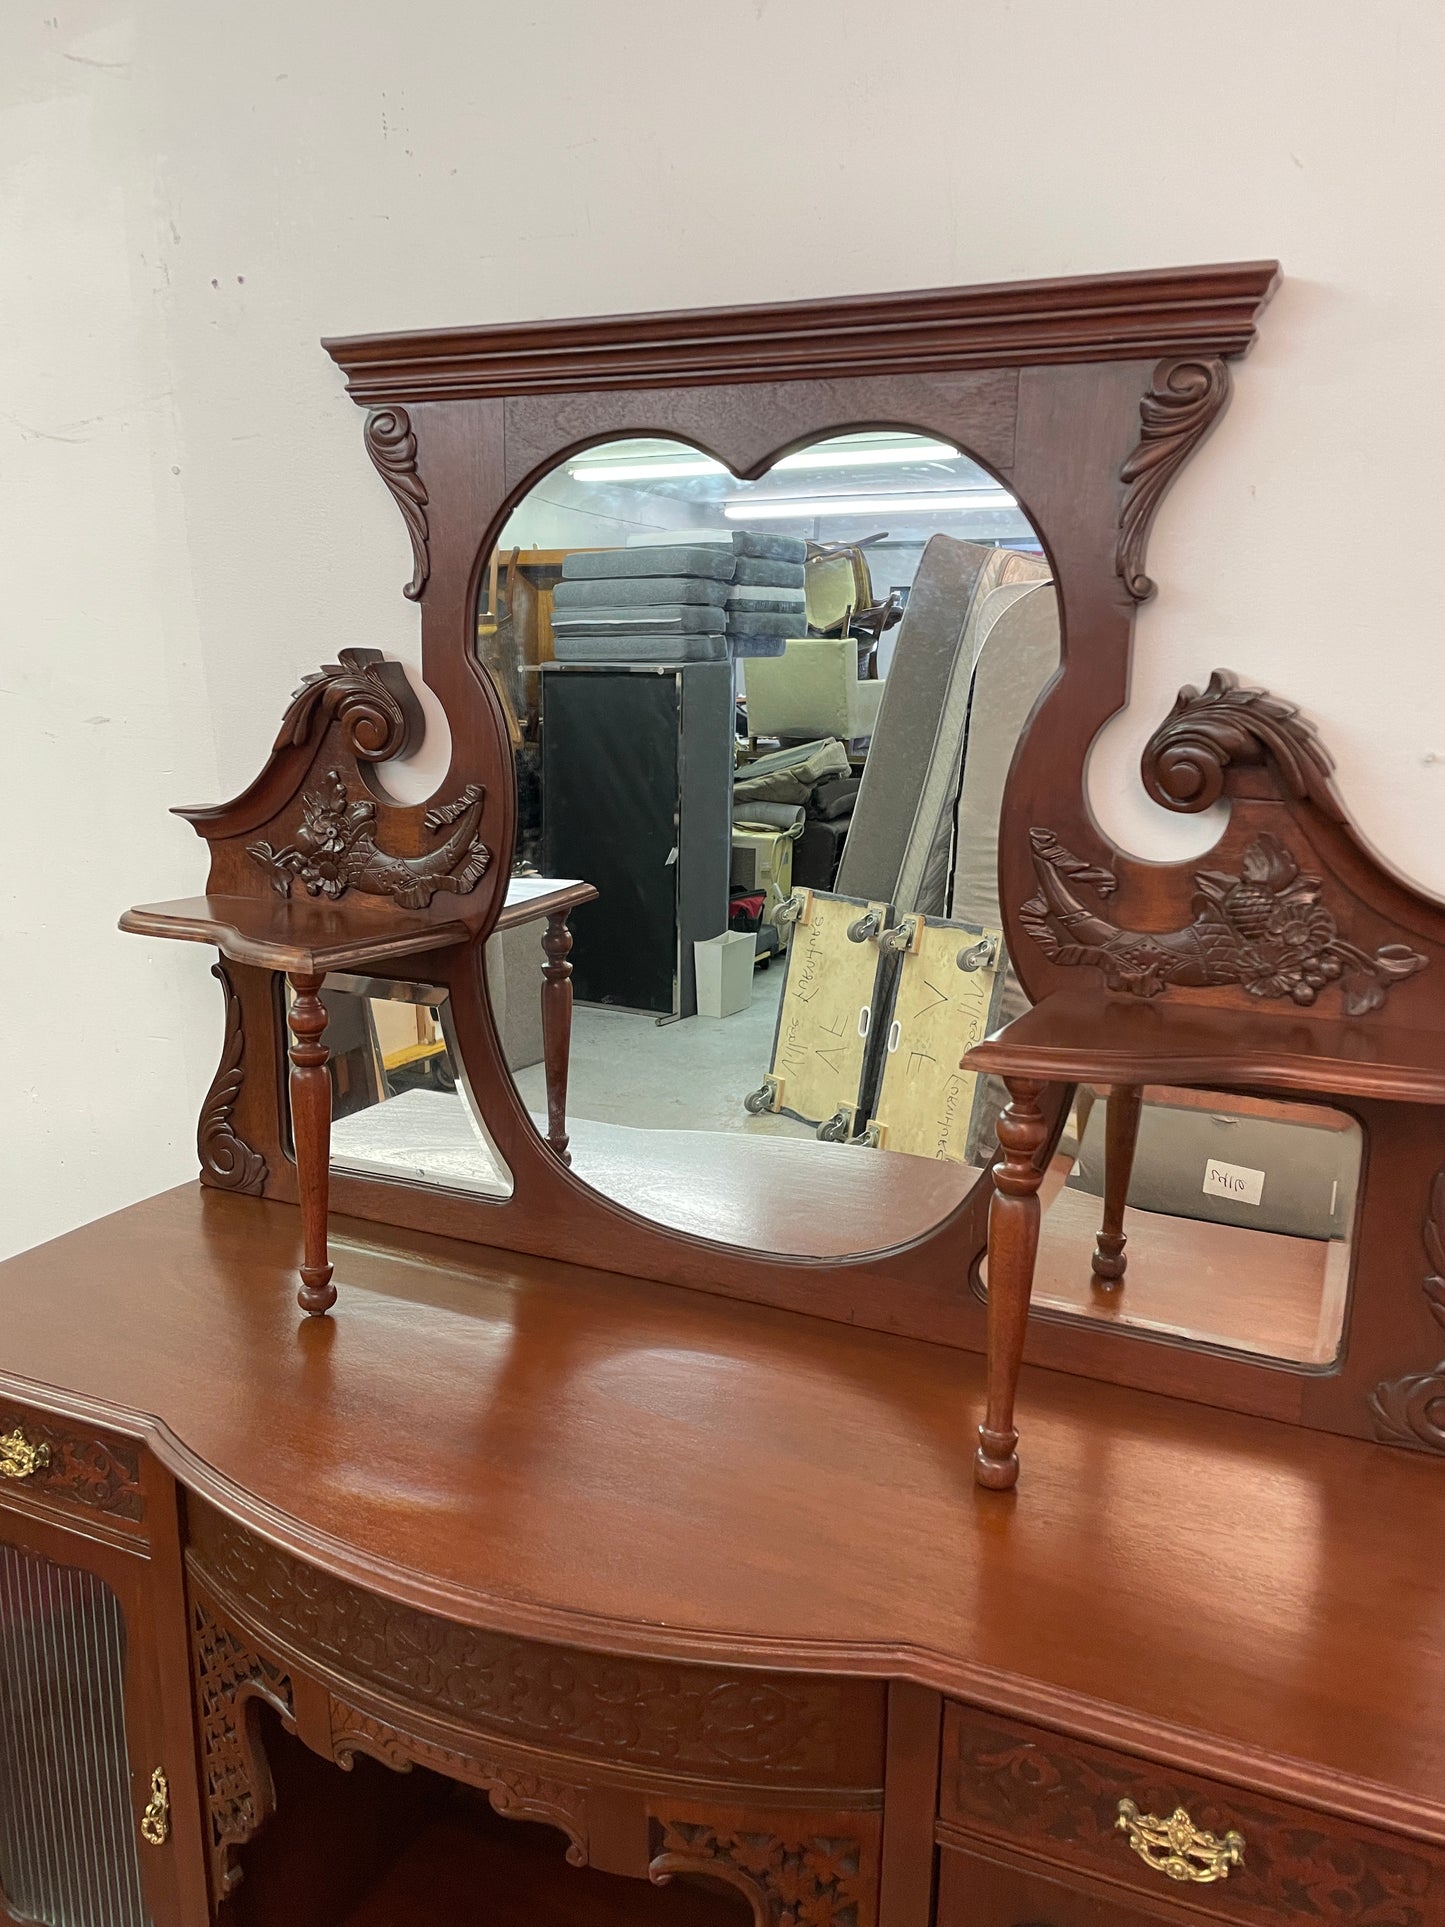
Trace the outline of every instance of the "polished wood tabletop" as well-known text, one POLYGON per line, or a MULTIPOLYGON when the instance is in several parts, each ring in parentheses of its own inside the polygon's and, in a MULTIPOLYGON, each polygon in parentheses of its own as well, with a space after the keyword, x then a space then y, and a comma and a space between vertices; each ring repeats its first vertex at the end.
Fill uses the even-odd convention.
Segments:
POLYGON ((1398 1451, 1044 1371, 1025 1372, 1021 1400, 1032 1444, 1025 1479, 1013 1495, 979 1493, 971 1479, 983 1362, 968 1354, 622 1277, 340 1219, 332 1234, 343 1303, 328 1321, 298 1319, 291 1290, 300 1229, 294 1208, 183 1186, 0 1265, 0 1380, 12 1394, 60 1387, 75 1412, 143 1414, 154 1446, 185 1483, 279 1543, 362 1583, 468 1622, 605 1650, 898 1676, 1258 1787, 1445 1840, 1445 1474, 1439 1464, 1398 1451))

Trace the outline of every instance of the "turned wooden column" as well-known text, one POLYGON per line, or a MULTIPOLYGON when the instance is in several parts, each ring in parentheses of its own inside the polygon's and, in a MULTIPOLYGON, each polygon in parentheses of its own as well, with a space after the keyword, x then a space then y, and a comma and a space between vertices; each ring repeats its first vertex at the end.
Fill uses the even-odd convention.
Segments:
POLYGON ((1035 1161, 1048 1138, 1048 1125, 1037 1100, 1045 1087, 1042 1081, 1010 1076, 1004 1078, 1011 1099, 998 1123, 998 1139, 1003 1155, 993 1172, 994 1192, 990 1205, 988 1237, 988 1337, 986 1418, 980 1428, 975 1470, 977 1484, 993 1491, 1013 1488, 1019 1473, 1014 1408, 1037 1252, 1040 1212, 1037 1194, 1044 1174, 1035 1161))
POLYGON ((327 1253, 327 1230, 331 1111, 331 1081, 328 1067, 329 1051, 322 1039, 329 1018, 319 995, 323 974, 288 973, 288 981, 296 997, 287 1019, 295 1041, 290 1045, 290 1103, 303 1233, 303 1257, 297 1303, 310 1315, 326 1313, 337 1298, 327 1253))
POLYGON ((566 1124, 566 1106, 573 999, 569 956, 573 943, 566 910, 548 914, 542 945, 546 960, 543 967, 542 1017, 545 1077, 548 1113, 547 1141, 561 1160, 570 1165, 566 1124))
POLYGON ((1093 1282, 1101 1290, 1116 1290, 1121 1285, 1127 1265, 1124 1250, 1127 1240, 1123 1227, 1142 1104, 1142 1087, 1135 1085, 1112 1085, 1107 1102, 1103 1217, 1092 1258, 1093 1282))

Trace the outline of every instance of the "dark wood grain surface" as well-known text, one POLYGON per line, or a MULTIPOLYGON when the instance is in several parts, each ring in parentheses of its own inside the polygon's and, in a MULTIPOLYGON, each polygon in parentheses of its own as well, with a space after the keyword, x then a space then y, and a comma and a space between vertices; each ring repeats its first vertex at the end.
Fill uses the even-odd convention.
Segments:
POLYGON ((970 1069, 1101 1083, 1186 1082, 1218 1089, 1242 1085, 1290 1093, 1299 1091, 1438 1105, 1445 1102, 1445 1031, 1409 1028, 1380 1020, 1341 1022, 1309 1017, 1294 1011, 1253 1011, 1114 996, 1099 988, 1053 992, 966 1055, 970 1069))
POLYGON ((120 928, 129 933, 212 944, 234 961, 272 970, 308 974, 348 970, 437 950, 466 940, 471 934, 464 923, 421 913, 407 916, 385 901, 351 902, 342 910, 330 902, 300 897, 289 901, 273 894, 250 897, 214 895, 135 906, 120 918, 120 928))
POLYGON ((289 1207, 184 1186, 0 1265, 4 1389, 68 1388, 73 1410, 146 1415, 155 1449, 188 1485, 281 1546, 365 1586, 463 1621, 600 1650, 904 1677, 1104 1743, 1445 1842, 1445 1578, 1437 1552, 1445 1486, 1440 1464, 1383 1448, 1050 1373, 1025 1373, 1021 1401, 1031 1446, 1028 1485, 1012 1500, 976 1495, 970 1477, 982 1364, 960 1353, 597 1272, 342 1220, 332 1227, 344 1312, 300 1324, 291 1298, 299 1225, 289 1207))

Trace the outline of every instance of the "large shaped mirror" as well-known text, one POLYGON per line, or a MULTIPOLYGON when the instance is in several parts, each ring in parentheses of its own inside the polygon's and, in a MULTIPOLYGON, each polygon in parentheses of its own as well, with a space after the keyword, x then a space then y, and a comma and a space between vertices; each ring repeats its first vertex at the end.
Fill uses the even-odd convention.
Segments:
MULTIPOLYGON (((956 1209, 991 1156, 994 1101, 957 1061, 1012 997, 996 891, 998 824, 1005 776, 1025 718, 1059 664, 1058 602, 1040 538, 1009 491, 957 446, 919 433, 876 429, 835 435, 792 451, 751 484, 683 441, 628 438, 586 448, 541 477, 514 507, 482 578, 476 645, 508 711, 519 791, 516 867, 551 886, 586 883, 597 894, 571 913, 573 1007, 565 1100, 571 1169, 588 1185, 663 1225, 763 1251, 818 1258, 891 1248, 916 1238, 956 1209)), ((531 1012, 511 994, 519 961, 508 960, 506 995, 492 994, 516 1088, 542 1134, 556 1096, 531 1012)))

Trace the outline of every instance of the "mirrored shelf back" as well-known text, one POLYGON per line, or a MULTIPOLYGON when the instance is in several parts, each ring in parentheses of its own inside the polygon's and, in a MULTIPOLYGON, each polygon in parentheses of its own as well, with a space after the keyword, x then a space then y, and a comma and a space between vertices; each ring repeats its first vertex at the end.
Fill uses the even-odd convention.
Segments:
MULTIPOLYGON (((297 1049, 295 974, 310 966, 332 1038, 331 1210, 979 1350, 985 1346, 985 1241, 1000 1087, 962 1052, 1071 984, 1102 985, 1136 937, 1187 945, 1195 872, 1218 872, 1252 943, 1298 882, 1227 829, 1218 852, 1191 866, 1139 865, 1104 841, 1083 800, 1089 746, 1126 700, 1134 611, 1157 590, 1145 567, 1150 524, 1175 476, 1219 421, 1279 269, 1259 262, 911 294, 334 339, 324 344, 364 414, 363 446, 404 519, 427 683, 448 715, 453 762, 429 804, 403 809, 378 770, 421 725, 397 666, 353 650, 297 693, 262 777, 231 805, 186 813, 211 846, 210 913, 163 905, 130 925, 219 944, 226 1045, 199 1134, 204 1182, 274 1199, 298 1196, 285 1062, 297 1049), (321 916, 336 947, 295 934, 321 916)), ((1429 1406, 1428 1393, 1368 1394, 1433 1371, 1442 1220, 1428 1107, 1404 1115, 1385 1092, 1286 1091, 1230 1062, 1207 1090, 1166 1070, 1139 1080, 1128 1284, 1100 1272, 1108 1079, 1074 1078, 1049 1091, 1038 1152, 1049 1210, 1028 1356, 1038 1363, 1345 1432, 1381 1434, 1380 1409, 1429 1406)), ((1441 910, 1386 874, 1344 825, 1325 753, 1288 704, 1202 669, 1145 756, 1144 785, 1164 809, 1274 798, 1284 845, 1320 871, 1331 926, 1285 989, 1292 1007, 1383 1039, 1440 1030, 1439 974, 1394 966, 1445 941, 1441 910), (1389 1008, 1350 1015, 1363 973, 1389 1008)))

